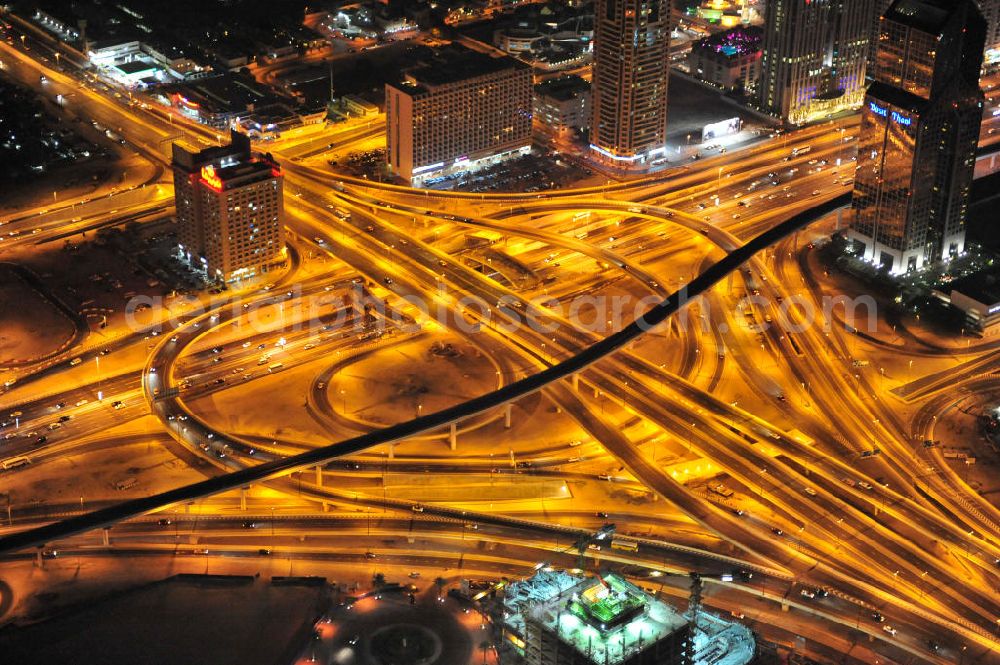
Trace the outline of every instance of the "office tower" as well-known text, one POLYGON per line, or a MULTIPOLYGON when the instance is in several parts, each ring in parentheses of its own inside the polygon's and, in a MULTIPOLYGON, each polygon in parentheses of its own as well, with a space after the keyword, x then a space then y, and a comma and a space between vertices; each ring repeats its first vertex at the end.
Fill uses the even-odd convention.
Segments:
POLYGON ((1000 0, 979 0, 979 6, 983 14, 987 26, 985 47, 987 52, 991 52, 990 60, 994 63, 1000 60, 1000 43, 1000 0))
POLYGON ((868 54, 867 71, 867 75, 870 81, 874 71, 874 64, 879 42, 881 18, 894 0, 874 0, 874 13, 870 25, 868 54))
POLYGON ((405 72, 403 82, 386 84, 387 159, 391 171, 414 186, 420 186, 429 180, 480 169, 510 158, 529 154, 531 146, 532 82, 530 67, 509 57, 495 57, 456 46, 438 50, 425 61, 405 72))
POLYGON ((597 0, 595 7, 594 55, 592 101, 591 146, 600 160, 620 168, 638 167, 666 150, 668 72, 669 68, 670 8, 668 0, 597 0))
POLYGON ((232 129, 230 145, 197 150, 175 143, 172 147, 176 211, 181 254, 186 260, 204 271, 209 279, 226 282, 254 276, 283 263, 286 256, 284 240, 282 174, 279 166, 270 156, 252 152, 250 138, 232 129))
POLYGON ((983 57, 985 21, 973 0, 895 0, 880 20, 879 46, 874 64, 873 81, 868 90, 863 108, 853 202, 853 219, 848 236, 864 245, 863 258, 895 274, 920 268, 928 263, 953 257, 964 251, 965 223, 984 99, 978 83, 983 57))
POLYGON ((873 10, 873 0, 772 0, 767 8, 760 77, 757 89, 757 101, 764 110, 793 124, 803 124, 841 111, 857 109, 864 98, 866 62, 873 10))
MULTIPOLYGON (((1000 0, 976 0, 986 22, 986 35, 984 53, 987 61, 994 63, 1000 61, 1000 0)), ((870 71, 874 61, 878 40, 880 23, 879 17, 883 16, 893 0, 877 0, 875 18, 872 23, 872 36, 870 49, 869 66, 870 71)))

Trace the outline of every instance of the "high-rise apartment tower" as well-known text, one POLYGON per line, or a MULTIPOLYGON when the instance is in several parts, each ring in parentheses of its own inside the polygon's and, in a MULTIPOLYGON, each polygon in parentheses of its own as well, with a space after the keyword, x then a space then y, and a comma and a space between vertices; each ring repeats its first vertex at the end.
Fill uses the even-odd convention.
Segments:
POLYGON ((668 0, 597 0, 595 4, 594 58, 591 103, 592 107, 591 146, 599 159, 620 168, 640 167, 666 150, 668 74, 669 70, 670 8, 668 0))

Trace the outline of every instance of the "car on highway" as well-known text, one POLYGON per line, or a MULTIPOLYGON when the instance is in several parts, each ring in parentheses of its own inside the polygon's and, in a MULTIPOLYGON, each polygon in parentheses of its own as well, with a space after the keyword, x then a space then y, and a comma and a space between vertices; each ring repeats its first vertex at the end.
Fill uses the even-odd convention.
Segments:
POLYGON ((887 633, 896 637, 898 630, 887 624, 883 625, 882 629, 887 633))

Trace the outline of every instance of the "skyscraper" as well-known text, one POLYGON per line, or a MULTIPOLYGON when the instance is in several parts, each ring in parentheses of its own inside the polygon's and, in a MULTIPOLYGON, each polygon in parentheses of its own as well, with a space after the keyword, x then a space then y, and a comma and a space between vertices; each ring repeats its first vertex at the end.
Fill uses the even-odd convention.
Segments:
POLYGON ((853 202, 853 217, 849 236, 864 245, 864 258, 896 274, 923 267, 926 263, 950 258, 964 251, 965 223, 984 99, 978 85, 986 29, 984 20, 974 0, 895 0, 880 19, 880 34, 873 75, 863 108, 853 202))
POLYGON ((758 103, 765 110, 794 124, 802 124, 840 111, 858 108, 863 100, 869 39, 873 17, 873 0, 771 0, 767 8, 760 77, 757 88, 758 103))
MULTIPOLYGON (((992 54, 992 63, 1000 59, 1000 35, 1000 0, 976 0, 986 22, 985 55, 989 58, 992 54)), ((893 0, 876 0, 876 13, 872 25, 869 65, 869 71, 871 72, 877 49, 880 23, 879 19, 888 8, 893 0)))
POLYGON ((668 66, 670 5, 667 0, 597 0, 595 7, 594 59, 592 89, 591 147, 600 159, 621 168, 638 167, 666 149, 668 66))
POLYGON ((986 39, 986 51, 993 51, 991 61, 995 63, 1000 57, 1000 53, 996 53, 1000 48, 1000 0, 979 0, 979 6, 986 21, 987 28, 986 39))
POLYGON ((175 143, 172 147, 176 211, 181 254, 191 263, 204 270, 208 278, 226 282, 253 276, 285 262, 282 177, 280 167, 270 156, 252 152, 250 138, 232 129, 230 145, 196 150, 175 143))

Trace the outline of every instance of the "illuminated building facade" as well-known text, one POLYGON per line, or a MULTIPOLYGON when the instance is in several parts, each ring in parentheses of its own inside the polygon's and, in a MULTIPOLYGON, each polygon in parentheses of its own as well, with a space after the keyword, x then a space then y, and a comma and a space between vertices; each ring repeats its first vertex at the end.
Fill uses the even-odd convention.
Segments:
POLYGON ((673 608, 649 595, 617 574, 605 574, 595 577, 580 578, 560 571, 539 571, 531 579, 509 585, 505 591, 505 637, 523 657, 527 665, 684 665, 690 657, 690 622, 673 608))
POLYGON ((438 50, 430 60, 406 72, 403 82, 386 84, 387 160, 391 171, 414 186, 421 186, 429 181, 461 172, 474 171, 508 159, 530 153, 532 116, 532 81, 530 68, 510 57, 494 57, 455 46, 438 50))
POLYGON ((250 137, 232 130, 230 145, 195 151, 174 143, 172 162, 180 251, 188 262, 204 270, 209 278, 225 282, 254 276, 282 264, 286 258, 283 217, 283 177, 279 166, 270 156, 252 152, 250 137))
POLYGON ((874 0, 771 0, 767 9, 761 63, 761 73, 756 92, 759 105, 766 111, 793 124, 800 124, 816 120, 841 111, 857 109, 862 103, 865 90, 865 72, 874 0))
POLYGON ((668 74, 669 70, 670 8, 668 0, 597 0, 595 7, 594 59, 592 85, 591 148, 599 160, 623 169, 639 167, 666 151, 668 74))
POLYGON ((548 80, 534 86, 534 117, 541 126, 554 133, 586 129, 591 119, 590 106, 590 84, 578 76, 565 76, 548 80))
POLYGON ((700 79, 727 90, 747 90, 753 88, 760 74, 761 45, 761 31, 755 27, 738 27, 700 40, 693 45, 688 57, 688 62, 690 73, 700 79))
POLYGON ((1000 0, 980 0, 979 5, 986 21, 987 30, 986 34, 985 55, 986 60, 992 67, 1000 62, 1000 0))
POLYGON ((926 264, 949 259, 964 252, 965 224, 984 99, 978 83, 983 57, 985 22, 973 0, 895 0, 880 20, 880 34, 873 74, 862 115, 850 237, 864 246, 863 258, 895 275, 920 268, 926 264))

